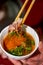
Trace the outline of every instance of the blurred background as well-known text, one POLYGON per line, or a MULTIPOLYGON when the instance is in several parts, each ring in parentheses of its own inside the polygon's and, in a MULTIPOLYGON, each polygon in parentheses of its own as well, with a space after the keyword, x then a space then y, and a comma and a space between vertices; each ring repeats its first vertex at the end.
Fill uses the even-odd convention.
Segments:
MULTIPOLYGON (((0 33, 3 28, 10 24, 14 21, 25 0, 0 0, 0 33)), ((33 27, 37 32, 39 34, 39 37, 41 41, 43 37, 43 0, 36 0, 35 4, 34 5, 33 8, 31 9, 31 11, 25 22, 25 24, 30 26, 33 27)), ((0 64, 1 64, 1 62, 3 61, 3 63, 4 65, 9 65, 7 64, 9 62, 10 65, 12 65, 12 63, 8 59, 2 59, 0 55, 0 64), (3 60, 4 60, 4 61, 3 60), (7 63, 6 62, 7 62, 7 63)), ((22 13, 21 18, 23 18, 24 14, 26 13, 26 11, 28 8, 32 0, 29 0, 28 4, 27 5, 22 14, 22 13)))

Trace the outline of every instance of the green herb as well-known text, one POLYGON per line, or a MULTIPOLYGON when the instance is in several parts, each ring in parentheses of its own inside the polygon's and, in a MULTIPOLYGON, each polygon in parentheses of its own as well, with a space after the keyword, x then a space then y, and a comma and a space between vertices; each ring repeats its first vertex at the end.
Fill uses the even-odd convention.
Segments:
POLYGON ((32 51, 32 47, 26 47, 25 49, 27 53, 30 53, 32 51))
POLYGON ((23 46, 20 46, 12 50, 10 50, 10 53, 14 55, 19 56, 23 55, 23 51, 22 53, 23 49, 23 46))
POLYGON ((26 39, 26 41, 25 42, 27 47, 31 46, 31 40, 30 39, 26 39))
POLYGON ((35 45, 35 42, 32 40, 31 39, 31 44, 34 45, 35 45))
POLYGON ((13 31, 9 33, 11 34, 12 37, 15 33, 14 31, 13 31))
POLYGON ((35 44, 34 40, 30 40, 28 37, 26 40, 27 46, 34 45, 35 45, 35 44))
POLYGON ((17 32, 13 31, 9 33, 10 36, 17 35, 15 36, 19 36, 19 34, 17 32))
POLYGON ((28 51, 31 51, 32 49, 32 47, 26 47, 27 52, 28 51))

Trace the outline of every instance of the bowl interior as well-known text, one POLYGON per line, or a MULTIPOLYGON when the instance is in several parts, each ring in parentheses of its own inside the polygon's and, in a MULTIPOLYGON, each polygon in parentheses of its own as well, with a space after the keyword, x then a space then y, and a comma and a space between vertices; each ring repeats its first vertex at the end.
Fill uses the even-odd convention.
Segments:
POLYGON ((35 48, 30 54, 23 56, 14 56, 6 52, 3 47, 3 39, 5 36, 5 34, 6 36, 8 32, 8 28, 9 26, 5 27, 1 32, 1 37, 0 35, 1 42, 0 46, 1 48, 7 55, 8 56, 15 59, 19 60, 20 59, 24 59, 29 57, 37 50, 39 43, 39 38, 36 32, 35 31, 35 30, 28 26, 26 28, 26 32, 28 32, 31 36, 32 34, 33 39, 34 37, 35 44, 35 48))

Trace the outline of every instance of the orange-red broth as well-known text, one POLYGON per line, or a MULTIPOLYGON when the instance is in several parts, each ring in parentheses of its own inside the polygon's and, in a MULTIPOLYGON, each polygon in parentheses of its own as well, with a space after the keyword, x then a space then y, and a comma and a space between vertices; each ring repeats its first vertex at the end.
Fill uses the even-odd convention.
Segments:
POLYGON ((13 31, 13 32, 8 33, 6 37, 4 38, 3 43, 4 49, 9 53, 16 56, 21 56, 26 55, 32 52, 35 48, 35 42, 33 38, 30 34, 25 32, 17 33, 13 31))

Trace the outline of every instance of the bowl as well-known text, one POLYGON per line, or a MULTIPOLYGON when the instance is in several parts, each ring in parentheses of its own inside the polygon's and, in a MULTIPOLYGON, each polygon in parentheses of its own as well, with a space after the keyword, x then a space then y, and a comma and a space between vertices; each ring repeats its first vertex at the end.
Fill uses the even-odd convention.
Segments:
POLYGON ((35 30, 29 26, 26 26, 26 32, 27 32, 34 38, 35 44, 35 49, 30 53, 26 55, 22 56, 16 56, 12 55, 6 51, 5 50, 3 47, 3 40, 4 36, 8 33, 8 30, 9 26, 6 27, 1 31, 0 36, 0 46, 1 48, 8 57, 18 60, 24 59, 30 57, 37 49, 39 45, 39 37, 35 30))

